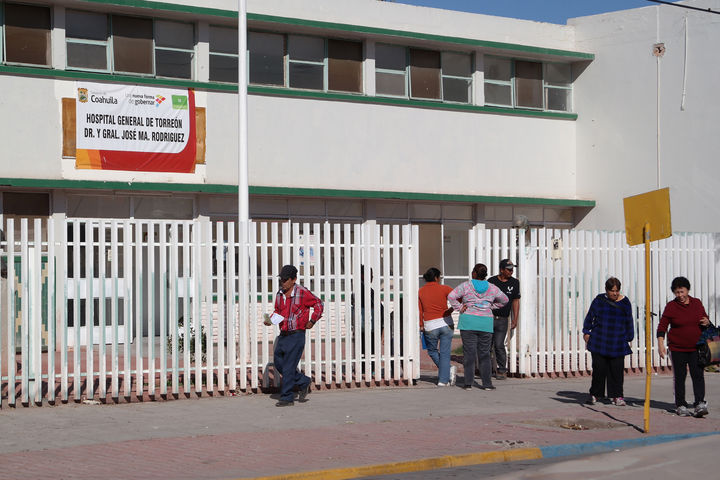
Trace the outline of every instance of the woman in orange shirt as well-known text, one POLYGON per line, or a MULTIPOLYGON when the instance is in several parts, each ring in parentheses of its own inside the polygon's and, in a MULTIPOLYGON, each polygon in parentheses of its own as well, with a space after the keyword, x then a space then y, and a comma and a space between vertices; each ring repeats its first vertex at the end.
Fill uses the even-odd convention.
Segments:
POLYGON ((447 296, 452 291, 452 287, 438 283, 442 273, 436 267, 430 267, 423 277, 427 283, 419 289, 419 310, 420 330, 424 336, 428 354, 439 369, 438 386, 454 385, 456 366, 450 366, 451 345, 453 334, 453 321, 451 315, 453 309, 448 307, 447 296))

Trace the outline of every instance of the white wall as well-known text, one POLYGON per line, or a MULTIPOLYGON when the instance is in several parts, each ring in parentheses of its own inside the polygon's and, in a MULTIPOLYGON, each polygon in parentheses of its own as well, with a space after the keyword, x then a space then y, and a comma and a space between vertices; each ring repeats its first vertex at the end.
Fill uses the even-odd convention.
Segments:
MULTIPOLYGON (((598 205, 579 226, 583 228, 623 229, 624 225, 622 197, 670 186, 673 229, 677 231, 720 231, 720 167, 717 162, 720 145, 716 120, 720 102, 717 90, 720 67, 717 61, 717 47, 720 43, 720 16, 662 5, 572 20, 570 24, 576 27, 577 49, 593 51, 597 57, 575 83, 575 103, 579 116, 577 123, 578 196, 596 199, 598 205), (651 52, 655 42, 664 42, 667 52, 658 62, 651 52), (685 16, 688 24, 688 56, 685 65, 685 16), (685 106, 681 109, 685 66, 687 74, 685 106)), ((720 0, 702 1, 702 8, 720 9, 720 0)))

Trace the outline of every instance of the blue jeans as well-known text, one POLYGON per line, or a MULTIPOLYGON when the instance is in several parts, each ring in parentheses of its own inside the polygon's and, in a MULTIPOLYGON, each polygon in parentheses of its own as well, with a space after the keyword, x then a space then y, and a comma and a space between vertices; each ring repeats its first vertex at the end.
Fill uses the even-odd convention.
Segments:
POLYGON ((284 401, 294 401, 294 396, 293 389, 296 386, 303 390, 312 380, 297 369, 298 365, 303 353, 305 345, 305 330, 301 330, 292 335, 284 336, 277 336, 274 351, 274 363, 279 372, 282 376, 281 393, 280 399, 284 401))
POLYGON ((450 363, 451 347, 453 332, 447 325, 443 327, 429 331, 424 332, 424 335, 428 354, 439 369, 439 373, 438 382, 446 384, 449 382, 450 370, 450 363))

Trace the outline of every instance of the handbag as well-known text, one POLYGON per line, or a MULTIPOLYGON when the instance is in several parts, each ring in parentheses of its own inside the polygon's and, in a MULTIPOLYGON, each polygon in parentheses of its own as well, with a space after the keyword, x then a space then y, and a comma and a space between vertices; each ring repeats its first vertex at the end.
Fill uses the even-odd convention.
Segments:
POLYGON ((714 364, 720 364, 720 330, 711 323, 701 334, 700 338, 697 343, 698 361, 699 366, 704 367, 714 364))

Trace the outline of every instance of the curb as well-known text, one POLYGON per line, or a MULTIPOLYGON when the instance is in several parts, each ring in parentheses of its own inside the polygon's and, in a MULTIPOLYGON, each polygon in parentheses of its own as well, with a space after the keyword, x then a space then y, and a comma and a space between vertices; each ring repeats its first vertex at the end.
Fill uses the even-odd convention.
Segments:
POLYGON ((240 478, 235 480, 312 480, 316 479, 331 480, 343 480, 382 475, 408 473, 412 472, 464 466, 550 458, 568 457, 604 453, 619 449, 627 449, 693 438, 720 434, 720 432, 701 432, 684 434, 667 434, 641 438, 549 446, 536 448, 528 448, 443 456, 402 462, 380 464, 303 472, 268 476, 240 478))

